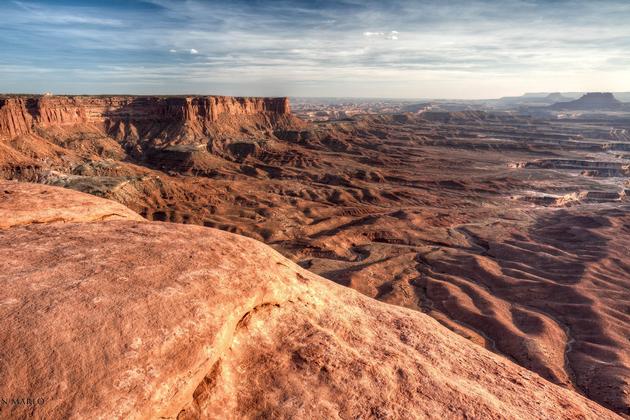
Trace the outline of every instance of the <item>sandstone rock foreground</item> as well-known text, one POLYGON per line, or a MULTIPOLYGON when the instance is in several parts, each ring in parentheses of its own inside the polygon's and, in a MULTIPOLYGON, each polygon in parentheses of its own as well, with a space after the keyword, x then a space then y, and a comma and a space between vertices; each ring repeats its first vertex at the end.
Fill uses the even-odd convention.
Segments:
POLYGON ((4 397, 45 399, 41 405, 2 405, 1 417, 70 418, 308 418, 617 418, 612 412, 570 390, 552 384, 536 374, 453 333, 425 314, 374 300, 308 272, 258 241, 218 230, 196 226, 146 222, 112 202, 57 188, 1 182, 0 218, 3 222, 0 239, 0 318, 4 327, 0 331, 0 394, 4 397), (101 217, 115 213, 124 221, 101 217))
POLYGON ((23 225, 56 222, 81 222, 111 220, 145 220, 140 216, 123 205, 112 201, 104 200, 86 194, 77 194, 73 191, 57 188, 52 188, 35 184, 29 184, 27 188, 23 184, 16 182, 2 182, 0 189, 0 229, 23 225))

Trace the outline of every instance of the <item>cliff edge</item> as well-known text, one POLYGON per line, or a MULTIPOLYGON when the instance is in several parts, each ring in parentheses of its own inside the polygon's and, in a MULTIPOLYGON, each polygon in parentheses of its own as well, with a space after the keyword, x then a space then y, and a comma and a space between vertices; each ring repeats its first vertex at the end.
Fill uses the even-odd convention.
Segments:
POLYGON ((263 244, 244 237, 205 227, 145 222, 129 211, 117 220, 93 218, 95 211, 114 205, 108 201, 53 187, 1 182, 0 219, 7 221, 0 233, 0 307, 2 353, 0 393, 8 403, 0 406, 1 417, 68 418, 349 418, 584 418, 601 419, 618 417, 602 407, 456 335, 422 313, 381 303, 306 271, 263 244), (37 216, 50 207, 65 214, 63 221, 37 216), (23 213, 15 223, 15 209, 34 212, 29 220, 23 213), (93 209, 87 215, 75 209, 80 202, 93 209))
POLYGON ((288 98, 271 98, 208 96, 171 96, 167 97, 153 96, 2 96, 0 100, 0 138, 11 138, 35 132, 39 129, 60 128, 70 128, 80 126, 92 126, 118 138, 153 138, 177 135, 192 137, 212 134, 213 127, 218 124, 229 124, 230 120, 256 116, 269 123, 277 121, 291 114, 288 98))

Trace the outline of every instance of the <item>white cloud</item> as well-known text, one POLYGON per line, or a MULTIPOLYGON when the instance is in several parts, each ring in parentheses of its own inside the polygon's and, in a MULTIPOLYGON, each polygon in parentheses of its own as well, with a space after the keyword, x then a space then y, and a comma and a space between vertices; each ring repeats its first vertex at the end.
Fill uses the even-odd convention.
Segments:
POLYGON ((192 48, 190 49, 179 50, 175 49, 169 49, 169 52, 172 53, 176 53, 181 52, 186 53, 186 52, 192 55, 200 54, 198 53, 200 52, 196 49, 192 48))
POLYGON ((385 32, 379 31, 377 32, 373 32, 369 31, 363 32, 364 37, 374 38, 378 38, 392 40, 398 40, 399 38, 399 32, 394 30, 395 31, 385 32))

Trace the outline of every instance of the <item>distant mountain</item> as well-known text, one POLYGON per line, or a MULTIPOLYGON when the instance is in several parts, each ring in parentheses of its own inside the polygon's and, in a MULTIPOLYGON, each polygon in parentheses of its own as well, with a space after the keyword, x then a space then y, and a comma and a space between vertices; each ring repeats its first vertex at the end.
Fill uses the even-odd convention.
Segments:
POLYGON ((496 105, 500 107, 537 106, 547 106, 564 101, 570 101, 575 98, 568 97, 558 92, 552 93, 527 93, 521 96, 509 97, 503 97, 495 101, 496 105))
POLYGON ((566 102, 571 101, 572 98, 565 96, 562 93, 556 92, 548 94, 545 98, 546 100, 554 102, 566 102))
MULTIPOLYGON (((577 92, 573 91, 571 92, 563 91, 554 93, 550 92, 529 92, 522 95, 523 96, 508 97, 500 98, 503 99, 507 99, 520 100, 524 99, 529 100, 539 100, 545 98, 545 99, 549 96, 559 94, 566 98, 570 100, 578 99, 588 92, 577 92)), ((611 92, 617 99, 623 102, 630 102, 630 92, 618 92, 611 92)), ((559 103, 562 100, 558 100, 559 103)))
POLYGON ((555 95, 561 95, 565 98, 567 98, 570 100, 577 99, 587 92, 529 92, 522 95, 521 98, 539 98, 537 99, 551 97, 555 95))
POLYGON ((611 110, 623 108, 624 104, 615 98, 614 94, 607 92, 592 92, 584 95, 580 98, 572 101, 555 103, 548 108, 558 110, 611 110))

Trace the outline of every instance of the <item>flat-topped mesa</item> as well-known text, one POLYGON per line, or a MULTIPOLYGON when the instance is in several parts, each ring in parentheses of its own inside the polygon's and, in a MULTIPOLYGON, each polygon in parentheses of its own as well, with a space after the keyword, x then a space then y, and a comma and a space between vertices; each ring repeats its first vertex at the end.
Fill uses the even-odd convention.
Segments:
POLYGON ((31 132, 36 128, 40 128, 86 124, 101 124, 108 130, 115 129, 120 130, 121 123, 126 126, 135 126, 156 121, 162 125, 178 125, 195 127, 201 131, 224 117, 233 117, 257 115, 268 117, 282 117, 290 114, 289 99, 284 97, 274 98, 212 96, 178 96, 170 97, 148 96, 39 96, 35 97, 17 96, 8 96, 0 99, 0 138, 10 138, 31 132))
POLYGON ((624 104, 615 98, 614 94, 607 92, 590 92, 575 100, 567 102, 561 102, 551 105, 551 109, 566 110, 596 110, 617 109, 622 108, 624 104))

